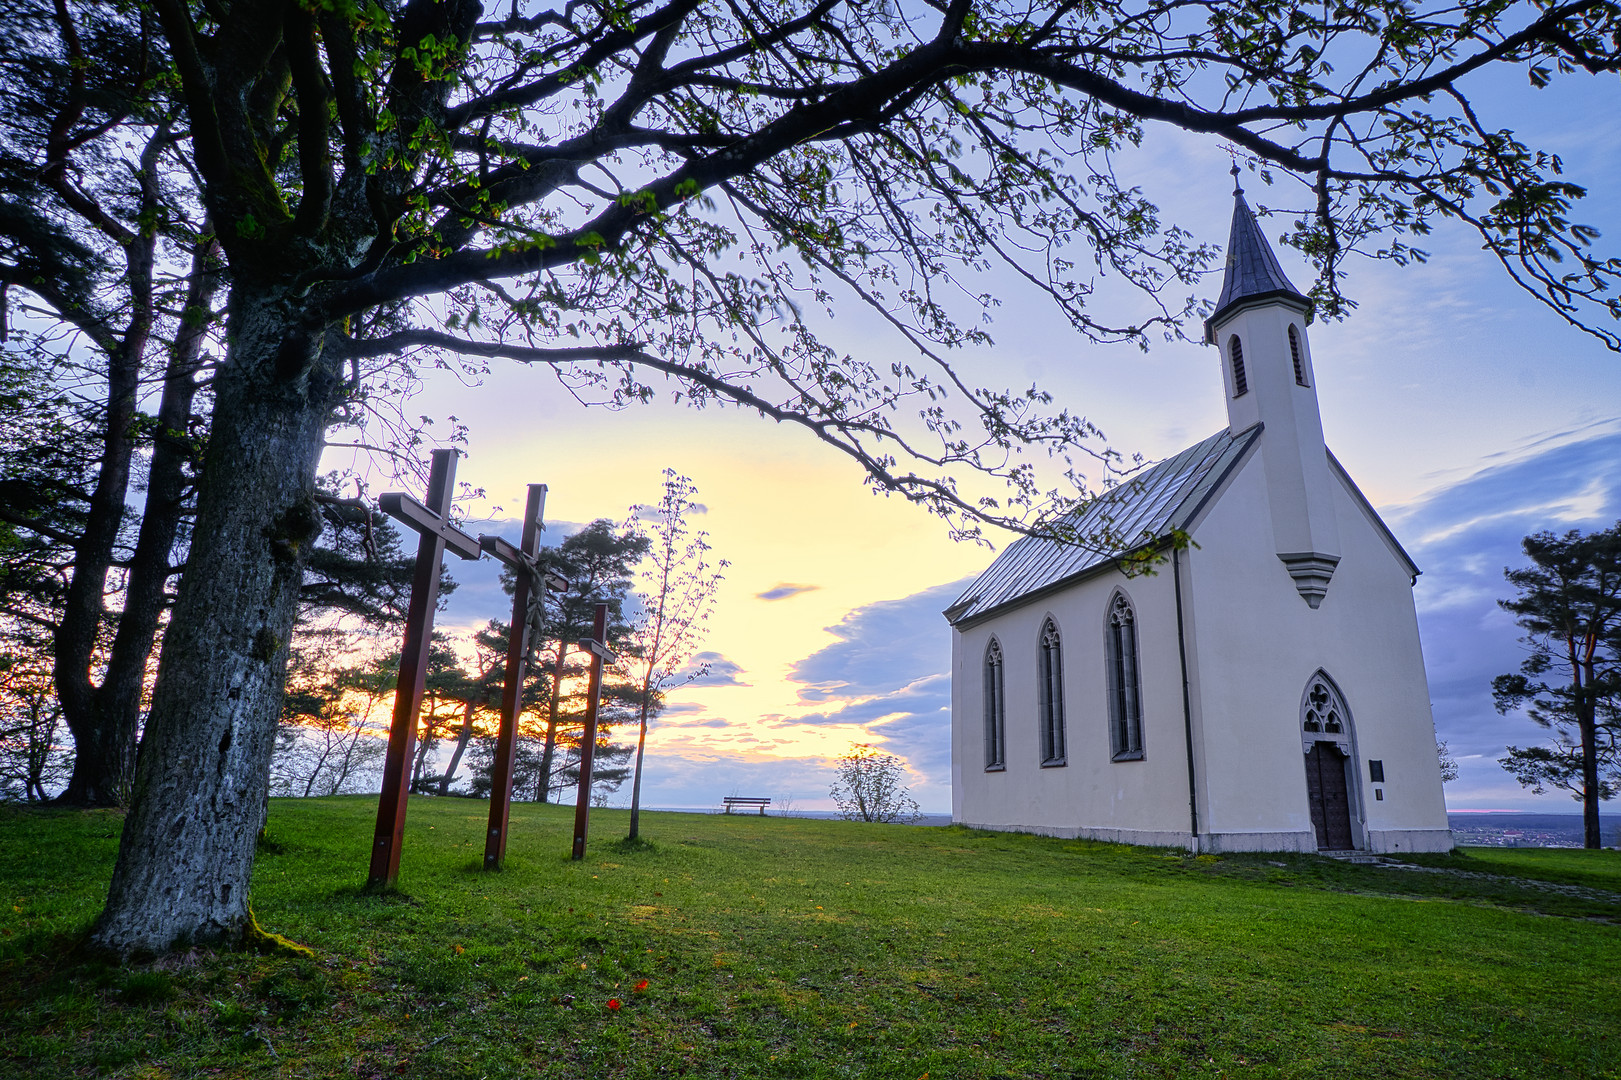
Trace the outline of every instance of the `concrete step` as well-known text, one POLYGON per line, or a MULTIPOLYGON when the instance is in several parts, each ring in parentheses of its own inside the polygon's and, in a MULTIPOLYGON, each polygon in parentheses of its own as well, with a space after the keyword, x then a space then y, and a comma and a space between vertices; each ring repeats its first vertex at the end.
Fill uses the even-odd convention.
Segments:
POLYGON ((1358 850, 1318 850, 1317 855, 1355 864, 1387 865, 1393 862, 1385 857, 1358 850))

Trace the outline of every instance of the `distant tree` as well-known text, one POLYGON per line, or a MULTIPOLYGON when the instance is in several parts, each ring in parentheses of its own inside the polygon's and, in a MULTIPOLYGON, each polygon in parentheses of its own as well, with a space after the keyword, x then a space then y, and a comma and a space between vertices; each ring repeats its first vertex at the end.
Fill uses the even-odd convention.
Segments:
POLYGON ((707 531, 692 532, 688 519, 701 509, 693 500, 697 489, 689 478, 668 469, 664 470, 664 494, 651 515, 649 553, 641 574, 640 611, 633 617, 624 640, 623 667, 637 687, 638 728, 628 839, 639 838, 639 814, 646 740, 650 716, 661 707, 665 692, 678 682, 687 682, 707 673, 707 664, 691 670, 687 664, 703 637, 715 594, 728 563, 725 559, 713 566, 707 561, 710 548, 707 531))
POLYGON ((872 822, 913 822, 921 817, 917 804, 901 781, 907 767, 899 756, 879 751, 869 744, 852 744, 851 749, 836 759, 836 780, 830 791, 842 817, 848 820, 872 822))
POLYGON ((1518 673, 1501 675, 1493 680, 1493 699, 1500 714, 1522 708, 1539 725, 1554 732, 1554 746, 1510 748, 1500 763, 1522 784, 1540 793, 1549 785, 1567 790, 1583 805, 1585 847, 1600 848, 1599 802, 1614 795, 1621 761, 1617 754, 1617 708, 1621 693, 1621 525, 1590 534, 1540 532, 1524 538, 1523 548, 1533 565, 1504 571, 1507 579, 1518 591, 1517 597, 1499 602, 1525 631, 1529 652, 1518 673))
MULTIPOLYGON (((618 790, 631 775, 630 760, 634 751, 631 745, 614 742, 615 730, 633 721, 635 716, 629 683, 619 683, 617 693, 611 693, 605 681, 604 698, 598 717, 597 739, 593 757, 591 806, 605 805, 608 795, 618 790)), ((552 779, 553 791, 577 792, 580 774, 580 753, 583 743, 583 726, 571 726, 559 744, 560 752, 552 779)))
POLYGON ((10 618, 0 620, 0 799, 36 802, 49 798, 53 790, 67 778, 71 757, 66 751, 61 707, 53 691, 48 644, 39 628, 10 618))
POLYGON ((1451 755, 1447 741, 1437 741, 1437 755, 1441 778, 1444 784, 1457 780, 1460 774, 1457 762, 1451 755))
MULTIPOLYGON (((570 655, 584 656, 573 649, 576 642, 592 633, 596 603, 608 603, 608 646, 621 652, 628 627, 623 606, 631 589, 635 568, 648 550, 650 541, 630 524, 621 525, 599 518, 554 546, 542 549, 542 559, 568 581, 568 588, 546 593, 545 636, 553 645, 541 758, 536 785, 536 801, 548 801, 552 790, 568 782, 557 760, 557 748, 572 726, 584 721, 584 675, 588 666, 581 661, 569 664, 570 655)), ((604 696, 611 700, 615 692, 605 677, 604 696)))
POLYGON ((371 790, 386 750, 387 718, 384 709, 396 686, 399 654, 386 655, 364 665, 338 666, 330 651, 295 647, 271 771, 271 793, 303 797, 332 795, 347 791, 371 790))
POLYGON ((410 778, 410 792, 419 794, 438 793, 441 777, 428 775, 428 764, 444 735, 454 722, 462 718, 481 701, 482 694, 475 678, 467 669, 450 635, 444 631, 434 630, 428 656, 424 693, 418 721, 418 731, 410 778))
MULTIPOLYGON (((550 704, 552 671, 542 660, 547 624, 543 605, 531 604, 530 618, 536 629, 531 633, 525 667, 525 678, 520 697, 512 776, 512 792, 517 799, 533 794, 540 788, 541 764, 550 704)), ((490 795, 501 695, 503 691, 504 663, 510 625, 493 618, 478 635, 480 649, 489 649, 495 662, 489 673, 491 709, 497 710, 486 730, 475 729, 467 742, 466 756, 468 764, 467 793, 483 799, 490 795)), ((510 568, 503 568, 500 581, 510 597, 514 589, 515 579, 510 568)))
MULTIPOLYGON (((407 551, 401 531, 356 482, 357 494, 346 498, 341 492, 346 479, 336 471, 318 478, 315 496, 320 531, 307 555, 299 591, 299 615, 294 632, 340 627, 389 639, 397 638, 403 625, 415 561, 415 550, 407 551)), ((458 583, 444 572, 440 584, 441 602, 454 591, 458 583)))
POLYGON ((444 796, 451 794, 451 786, 471 741, 477 733, 479 723, 492 728, 498 724, 508 626, 498 620, 491 620, 484 628, 473 635, 473 667, 463 691, 461 723, 446 767, 438 782, 437 794, 444 796))

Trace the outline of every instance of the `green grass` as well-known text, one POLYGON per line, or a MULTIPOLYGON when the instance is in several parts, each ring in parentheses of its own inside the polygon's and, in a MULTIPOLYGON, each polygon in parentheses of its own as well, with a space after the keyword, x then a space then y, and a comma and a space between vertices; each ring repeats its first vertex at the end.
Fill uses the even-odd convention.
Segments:
POLYGON ((101 904, 121 819, 108 813, 0 810, 0 1076, 697 1077, 1301 1077, 1621 1077, 1621 901, 1590 890, 1621 891, 1621 853, 1476 850, 1427 862, 1496 878, 1347 865, 1311 857, 1212 856, 969 831, 746 816, 643 815, 647 845, 623 845, 624 812, 595 811, 591 852, 582 864, 566 859, 571 809, 515 806, 508 870, 481 872, 484 804, 453 799, 412 802, 399 893, 362 894, 374 799, 275 801, 255 877, 254 907, 263 925, 316 949, 318 959, 202 952, 126 970, 85 959, 71 949, 101 904), (1536 880, 1585 886, 1577 896, 1537 887, 1536 880))
POLYGON ((1432 865, 1485 873, 1519 876, 1621 894, 1621 859, 1616 851, 1594 852, 1577 849, 1511 848, 1467 848, 1450 857, 1426 858, 1419 861, 1432 865))

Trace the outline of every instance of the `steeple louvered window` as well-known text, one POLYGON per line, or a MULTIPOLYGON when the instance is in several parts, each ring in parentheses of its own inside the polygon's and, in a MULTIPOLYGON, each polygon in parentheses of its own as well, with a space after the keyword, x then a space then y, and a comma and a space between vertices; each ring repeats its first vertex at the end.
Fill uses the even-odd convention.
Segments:
POLYGON ((1287 333, 1295 380, 1298 386, 1304 387, 1308 386, 1301 349, 1299 335, 1295 326, 1290 324, 1287 333))
POLYGON ((984 721, 985 767, 987 771, 1005 770, 1006 758, 1004 675, 1003 655, 999 642, 993 638, 987 647, 984 664, 984 721))
POLYGON ((1245 370, 1242 345, 1240 339, 1236 334, 1229 338, 1228 348, 1233 378, 1234 397, 1240 397, 1247 393, 1247 379, 1245 370))
POLYGON ((1065 764, 1064 709, 1061 640, 1057 626, 1049 617, 1043 625, 1040 638, 1038 677, 1038 717, 1042 766, 1057 766, 1065 764))
POLYGON ((1116 593, 1109 605, 1105 638, 1112 759, 1116 761, 1139 760, 1143 757, 1141 701, 1141 681, 1134 610, 1124 594, 1116 593))

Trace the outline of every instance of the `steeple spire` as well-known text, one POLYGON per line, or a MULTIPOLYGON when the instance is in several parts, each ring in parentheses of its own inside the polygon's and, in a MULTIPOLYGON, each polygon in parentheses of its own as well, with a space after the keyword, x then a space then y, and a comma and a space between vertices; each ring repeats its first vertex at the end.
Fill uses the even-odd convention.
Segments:
POLYGON ((1268 300, 1292 300, 1304 310, 1309 310, 1309 302, 1288 279, 1262 233, 1244 198, 1244 192, 1238 181, 1240 171, 1236 163, 1233 167, 1235 204, 1228 245, 1224 281, 1213 314, 1205 323, 1207 342, 1214 342, 1214 326, 1236 306, 1268 300))

